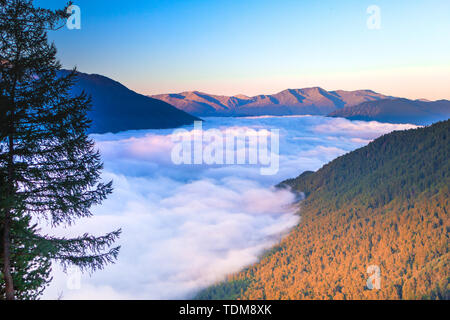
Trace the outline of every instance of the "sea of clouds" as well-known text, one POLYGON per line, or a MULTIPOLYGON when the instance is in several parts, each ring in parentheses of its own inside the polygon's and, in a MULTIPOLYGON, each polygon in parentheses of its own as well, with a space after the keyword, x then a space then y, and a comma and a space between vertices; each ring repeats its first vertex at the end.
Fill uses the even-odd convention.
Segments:
MULTIPOLYGON (((278 190, 272 187, 284 179, 296 177, 306 170, 315 170, 337 157, 365 145, 375 138, 392 131, 414 128, 414 125, 399 125, 312 116, 285 117, 207 118, 203 126, 204 131, 212 128, 224 131, 231 128, 262 130, 280 129, 280 159, 278 174, 270 176, 260 175, 260 167, 256 165, 211 166, 203 165, 174 165, 171 159, 171 152, 174 145, 173 130, 151 130, 131 131, 115 134, 93 135, 105 163, 103 178, 114 182, 114 193, 100 206, 93 208, 94 218, 80 220, 75 227, 50 231, 53 235, 74 236, 88 232, 97 236, 122 227, 123 233, 118 243, 122 248, 117 263, 91 275, 85 273, 80 279, 73 269, 67 275, 55 264, 53 272, 54 281, 44 294, 44 299, 173 299, 192 298, 198 291, 255 262, 262 253, 275 244, 301 220, 293 203, 296 196, 287 190, 278 190)), ((190 131, 194 127, 184 127, 190 131)))

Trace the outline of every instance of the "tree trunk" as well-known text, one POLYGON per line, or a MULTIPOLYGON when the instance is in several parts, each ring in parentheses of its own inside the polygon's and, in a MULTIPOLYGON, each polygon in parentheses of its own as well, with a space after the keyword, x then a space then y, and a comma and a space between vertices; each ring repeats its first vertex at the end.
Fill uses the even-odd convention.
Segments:
MULTIPOLYGON (((11 243, 10 234, 10 227, 11 211, 12 209, 9 205, 5 212, 3 233, 2 237, 3 243, 3 250, 2 254, 3 258, 3 271, 5 282, 5 292, 7 300, 15 300, 14 286, 11 271, 11 256, 10 247, 11 243)), ((14 195, 14 170, 13 165, 14 140, 11 134, 9 140, 8 179, 8 195, 10 200, 14 195)))
POLYGON ((10 255, 10 232, 9 215, 8 211, 5 215, 5 221, 4 221, 2 238, 3 246, 2 258, 3 262, 3 271, 5 282, 5 291, 7 300, 15 300, 14 288, 12 276, 11 272, 10 255))

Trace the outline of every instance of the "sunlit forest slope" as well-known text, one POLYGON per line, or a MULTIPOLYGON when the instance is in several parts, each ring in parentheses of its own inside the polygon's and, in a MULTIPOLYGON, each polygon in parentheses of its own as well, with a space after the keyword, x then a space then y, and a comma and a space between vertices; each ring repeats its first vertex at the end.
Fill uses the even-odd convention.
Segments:
POLYGON ((227 282, 209 288, 198 295, 199 299, 435 299, 449 299, 449 242, 450 124, 448 120, 429 127, 392 133, 381 137, 367 146, 336 159, 315 173, 307 172, 294 179, 283 182, 279 187, 290 187, 297 192, 303 192, 307 198, 299 204, 301 222, 280 244, 267 253, 258 263, 235 275, 230 276, 227 282), (366 285, 368 277, 367 268, 371 265, 378 265, 381 271, 381 290, 369 290, 366 285))

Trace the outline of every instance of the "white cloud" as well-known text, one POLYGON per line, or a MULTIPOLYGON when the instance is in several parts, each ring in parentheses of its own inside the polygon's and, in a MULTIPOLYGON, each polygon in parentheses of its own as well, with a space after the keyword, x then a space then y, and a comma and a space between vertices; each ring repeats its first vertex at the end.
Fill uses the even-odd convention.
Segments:
POLYGON ((363 121, 352 121, 342 118, 337 118, 316 126, 315 129, 317 133, 333 135, 339 135, 362 139, 358 141, 366 142, 368 140, 372 140, 383 134, 397 130, 405 130, 419 127, 411 124, 398 124, 382 123, 374 121, 367 122, 363 121))

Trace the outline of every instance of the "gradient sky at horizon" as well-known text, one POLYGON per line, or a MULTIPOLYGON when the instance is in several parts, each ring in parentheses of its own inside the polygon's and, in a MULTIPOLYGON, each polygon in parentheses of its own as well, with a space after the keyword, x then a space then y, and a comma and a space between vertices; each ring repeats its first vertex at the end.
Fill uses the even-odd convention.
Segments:
MULTIPOLYGON (((386 94, 411 98, 450 99, 450 0, 410 1, 372 0, 324 1, 270 1, 266 0, 226 1, 133 0, 129 1, 106 0, 75 0, 75 4, 80 5, 82 16, 82 30, 65 29, 50 34, 59 51, 58 55, 65 68, 77 66, 80 71, 108 76, 143 94, 169 93, 196 90, 217 94, 245 94, 250 95, 275 93, 284 89, 318 86, 328 90, 342 89, 347 90, 370 89, 386 94), (369 30, 366 23, 369 15, 366 11, 370 5, 378 5, 381 10, 381 30, 369 30)), ((62 8, 66 2, 61 0, 37 0, 36 5, 49 8, 62 8)))

